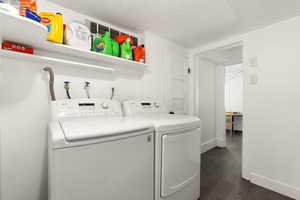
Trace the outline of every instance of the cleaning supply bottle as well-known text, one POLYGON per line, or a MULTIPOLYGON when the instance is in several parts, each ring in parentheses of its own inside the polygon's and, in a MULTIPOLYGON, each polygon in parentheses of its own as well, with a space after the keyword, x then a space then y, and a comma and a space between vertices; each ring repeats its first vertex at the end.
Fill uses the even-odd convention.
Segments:
POLYGON ((26 13, 25 17, 32 20, 37 22, 40 23, 41 19, 36 13, 28 9, 26 9, 26 13))
POLYGON ((121 58, 128 59, 128 60, 132 60, 133 58, 132 54, 132 50, 131 45, 130 38, 128 38, 120 45, 121 51, 121 58))
POLYGON ((37 11, 36 0, 19 0, 19 13, 21 16, 25 16, 26 14, 26 9, 32 10, 31 11, 36 13, 37 11))
POLYGON ((114 40, 112 40, 112 55, 118 57, 119 57, 119 52, 120 50, 118 42, 114 40))
POLYGON ((41 17, 41 24, 45 25, 47 27, 48 31, 48 35, 47 40, 49 40, 49 41, 62 44, 63 42, 63 31, 64 33, 62 14, 60 13, 56 13, 56 14, 45 12, 43 12, 38 15, 41 17))
POLYGON ((93 42, 92 51, 98 52, 101 53, 108 55, 113 55, 112 48, 112 40, 110 38, 110 33, 108 32, 106 32, 100 37, 95 38, 93 42))
POLYGON ((145 50, 144 45, 140 45, 142 46, 137 46, 137 47, 133 49, 134 61, 139 62, 145 63, 145 50))
POLYGON ((119 36, 115 36, 114 38, 115 42, 116 40, 120 45, 128 39, 130 39, 130 44, 133 45, 133 40, 130 36, 126 35, 117 35, 119 36))

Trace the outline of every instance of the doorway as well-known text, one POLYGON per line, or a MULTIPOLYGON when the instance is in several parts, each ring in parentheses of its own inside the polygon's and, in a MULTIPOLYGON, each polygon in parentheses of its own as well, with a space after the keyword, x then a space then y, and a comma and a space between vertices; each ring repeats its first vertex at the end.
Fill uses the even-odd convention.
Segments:
POLYGON ((239 156, 235 159, 238 159, 240 164, 239 170, 241 173, 244 160, 243 135, 243 117, 244 119, 243 104, 243 45, 240 41, 232 44, 212 49, 198 54, 195 60, 196 80, 195 82, 196 88, 195 108, 202 121, 202 153, 206 152, 215 147, 227 148, 230 151, 232 147, 236 150, 239 156))

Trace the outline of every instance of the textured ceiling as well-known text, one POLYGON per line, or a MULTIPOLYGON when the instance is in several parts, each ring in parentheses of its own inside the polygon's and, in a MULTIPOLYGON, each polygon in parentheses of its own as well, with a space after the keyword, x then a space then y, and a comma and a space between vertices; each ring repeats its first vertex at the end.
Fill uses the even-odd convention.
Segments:
POLYGON ((73 9, 83 13, 123 27, 142 32, 148 30, 186 47, 193 47, 235 34, 241 33, 273 23, 292 16, 298 15, 300 11, 300 0, 109 0, 105 1, 89 0, 74 0, 70 1, 66 0, 50 0, 65 7, 73 9))

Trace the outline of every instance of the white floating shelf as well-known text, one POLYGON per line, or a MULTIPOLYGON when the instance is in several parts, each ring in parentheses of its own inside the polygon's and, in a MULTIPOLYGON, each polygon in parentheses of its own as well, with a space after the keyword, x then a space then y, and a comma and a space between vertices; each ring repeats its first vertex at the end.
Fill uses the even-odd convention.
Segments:
POLYGON ((21 16, 16 15, 0 10, 0 38, 2 38, 2 40, 6 40, 15 42, 34 47, 36 43, 40 42, 45 40, 47 35, 47 28, 39 23, 21 16))
POLYGON ((41 50, 59 54, 60 55, 70 56, 70 60, 59 59, 51 57, 31 55, 21 56, 16 53, 9 53, 1 51, 1 55, 18 55, 21 59, 26 59, 36 60, 54 63, 54 62, 62 64, 72 65, 90 68, 104 68, 94 65, 86 64, 87 61, 96 63, 100 65, 112 67, 116 66, 119 67, 124 67, 128 68, 133 67, 136 69, 143 69, 147 66, 145 63, 141 63, 103 54, 81 49, 75 48, 74 47, 50 42, 46 41, 47 31, 46 27, 32 20, 0 10, 0 38, 14 42, 23 44, 41 50), (72 56, 81 61, 77 62, 72 61, 72 56))
POLYGON ((59 44, 46 41, 38 45, 38 48, 48 51, 63 54, 61 55, 75 56, 84 60, 88 60, 95 61, 99 63, 103 63, 114 66, 132 67, 141 68, 145 68, 147 65, 144 63, 137 62, 121 58, 99 53, 81 49, 75 48, 71 46, 60 44, 59 44))
POLYGON ((16 52, 7 50, 0 50, 0 56, 7 58, 15 59, 19 59, 27 61, 36 62, 44 64, 55 65, 61 65, 73 67, 78 67, 84 69, 85 69, 96 71, 108 72, 112 72, 116 71, 112 68, 93 65, 77 62, 66 60, 49 57, 43 56, 33 55, 29 54, 21 53, 16 52))

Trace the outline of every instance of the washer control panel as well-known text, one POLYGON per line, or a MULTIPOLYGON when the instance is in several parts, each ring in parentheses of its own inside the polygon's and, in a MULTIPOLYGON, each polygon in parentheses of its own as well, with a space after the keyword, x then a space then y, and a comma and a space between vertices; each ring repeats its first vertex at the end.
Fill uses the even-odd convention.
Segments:
POLYGON ((156 101, 138 100, 129 100, 131 101, 127 101, 123 102, 123 107, 124 113, 127 117, 128 116, 141 113, 167 113, 167 109, 159 103, 156 101))
POLYGON ((72 100, 60 100, 52 102, 52 107, 51 109, 52 113, 52 117, 56 119, 59 118, 64 117, 85 116, 122 116, 122 111, 120 102, 106 99, 74 99, 72 100))

